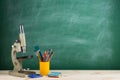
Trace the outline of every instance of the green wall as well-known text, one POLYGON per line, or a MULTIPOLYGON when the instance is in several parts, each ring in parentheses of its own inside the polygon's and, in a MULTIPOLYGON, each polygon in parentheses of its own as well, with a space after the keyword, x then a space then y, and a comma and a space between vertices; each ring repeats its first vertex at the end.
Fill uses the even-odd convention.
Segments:
POLYGON ((8 69, 13 69, 13 67, 11 59, 11 46, 18 37, 19 31, 19 25, 23 23, 26 35, 27 46, 27 50, 26 54, 17 54, 17 56, 34 55, 34 58, 32 59, 25 60, 23 63, 24 68, 37 69, 39 69, 39 63, 36 56, 35 57, 34 47, 35 45, 39 45, 42 52, 51 48, 54 50, 54 54, 51 61, 51 69, 83 69, 81 70, 88 69, 120 69, 120 0, 1 0, 0 3, 0 38, 0 68, 1 70, 8 69))

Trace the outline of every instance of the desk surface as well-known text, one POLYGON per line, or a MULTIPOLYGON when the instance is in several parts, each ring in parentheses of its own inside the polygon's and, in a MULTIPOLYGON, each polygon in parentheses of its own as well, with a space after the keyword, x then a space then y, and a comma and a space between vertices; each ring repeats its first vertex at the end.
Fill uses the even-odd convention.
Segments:
MULTIPOLYGON (((1 70, 0 73, 0 80, 120 80, 120 70, 51 70, 51 73, 53 71, 57 72, 61 72, 62 73, 62 77, 60 78, 51 78, 44 76, 46 77, 36 78, 32 79, 34 78, 27 78, 29 77, 24 78, 16 77, 8 75, 8 71, 5 71, 1 70)), ((36 73, 40 73, 38 72, 40 71, 36 70, 35 69, 36 73)))

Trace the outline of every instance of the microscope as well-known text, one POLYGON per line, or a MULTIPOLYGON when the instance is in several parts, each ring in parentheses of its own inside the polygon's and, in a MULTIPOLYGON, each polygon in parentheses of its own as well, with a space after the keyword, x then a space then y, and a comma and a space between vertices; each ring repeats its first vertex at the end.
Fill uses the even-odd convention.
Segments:
POLYGON ((26 41, 25 36, 24 29, 23 25, 20 25, 20 28, 19 39, 15 41, 13 45, 12 44, 12 48, 11 55, 12 61, 14 68, 12 71, 9 71, 9 74, 15 76, 21 77, 25 77, 25 76, 30 74, 34 74, 36 73, 32 71, 24 70, 22 67, 22 61, 26 59, 32 58, 33 56, 34 55, 28 56, 18 57, 17 58, 16 53, 26 53, 26 41))

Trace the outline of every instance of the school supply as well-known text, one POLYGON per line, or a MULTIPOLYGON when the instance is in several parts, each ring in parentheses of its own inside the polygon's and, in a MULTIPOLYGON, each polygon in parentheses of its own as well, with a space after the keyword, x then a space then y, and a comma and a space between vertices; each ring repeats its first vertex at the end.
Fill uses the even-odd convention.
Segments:
POLYGON ((43 60, 45 63, 47 56, 47 52, 46 51, 44 53, 43 60))
POLYGON ((39 61, 46 62, 50 61, 53 55, 53 50, 51 49, 48 50, 48 52, 46 51, 45 50, 43 55, 42 52, 40 50, 39 46, 35 46, 34 49, 35 53, 36 51, 36 56, 37 56, 39 61))
POLYGON ((48 74, 48 77, 54 78, 58 78, 62 76, 61 72, 52 72, 48 74))
POLYGON ((29 74, 28 77, 31 78, 38 78, 43 77, 39 74, 29 74))
MULTIPOLYGON (((51 49, 49 49, 47 53, 46 49, 43 54, 41 52, 39 46, 35 46, 34 49, 35 53, 36 51, 36 56, 38 57, 40 69, 40 74, 43 76, 48 76, 48 75, 50 71, 50 61, 53 55, 53 50, 51 49), (38 55, 38 53, 39 53, 39 54, 38 55)), ((54 76, 56 75, 52 76, 50 77, 60 77, 58 76, 54 76)))
POLYGON ((50 48, 50 53, 47 59, 47 61, 50 61, 51 57, 52 59, 53 54, 53 50, 51 49, 50 48))
POLYGON ((39 46, 35 46, 34 48, 34 52, 35 51, 37 56, 38 56, 39 61, 43 61, 43 57, 41 52, 39 46))
POLYGON ((50 62, 39 62, 39 67, 40 65, 39 69, 40 67, 40 74, 43 76, 47 76, 49 74, 50 70, 50 62))

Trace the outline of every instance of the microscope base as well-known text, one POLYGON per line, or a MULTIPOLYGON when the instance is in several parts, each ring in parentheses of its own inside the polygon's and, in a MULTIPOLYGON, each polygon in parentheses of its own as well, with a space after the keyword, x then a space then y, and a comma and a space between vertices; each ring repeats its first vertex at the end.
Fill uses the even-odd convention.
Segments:
POLYGON ((13 71, 9 71, 9 75, 20 77, 24 77, 23 78, 27 76, 25 75, 34 74, 37 72, 29 71, 17 71, 19 72, 13 71))

